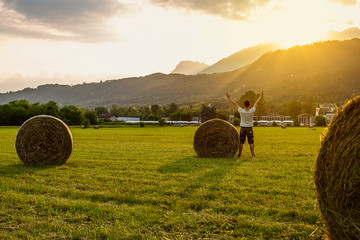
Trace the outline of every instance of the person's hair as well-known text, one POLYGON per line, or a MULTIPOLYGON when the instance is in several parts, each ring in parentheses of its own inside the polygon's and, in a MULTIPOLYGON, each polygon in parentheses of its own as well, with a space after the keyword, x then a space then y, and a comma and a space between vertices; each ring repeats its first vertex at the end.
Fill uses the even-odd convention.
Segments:
POLYGON ((250 105, 250 101, 249 100, 245 100, 244 102, 244 106, 247 107, 251 106, 250 105))

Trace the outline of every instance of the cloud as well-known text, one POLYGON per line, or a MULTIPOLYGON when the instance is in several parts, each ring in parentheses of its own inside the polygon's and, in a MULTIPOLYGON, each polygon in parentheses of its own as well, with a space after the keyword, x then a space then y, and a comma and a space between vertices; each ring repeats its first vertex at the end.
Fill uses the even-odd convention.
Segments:
POLYGON ((227 19, 242 20, 249 20, 254 13, 257 9, 257 8, 265 6, 265 5, 273 0, 149 0, 149 3, 155 5, 160 6, 166 8, 179 8, 184 9, 188 11, 199 11, 207 14, 220 16, 227 19))
POLYGON ((108 20, 115 16, 126 13, 130 9, 129 6, 116 0, 58 0, 0 0, 0 33, 7 35, 23 37, 46 38, 51 39, 64 40, 85 41, 94 42, 112 40, 115 36, 105 27, 108 20))
POLYGON ((343 5, 356 5, 357 1, 358 0, 329 0, 332 2, 339 3, 343 5))

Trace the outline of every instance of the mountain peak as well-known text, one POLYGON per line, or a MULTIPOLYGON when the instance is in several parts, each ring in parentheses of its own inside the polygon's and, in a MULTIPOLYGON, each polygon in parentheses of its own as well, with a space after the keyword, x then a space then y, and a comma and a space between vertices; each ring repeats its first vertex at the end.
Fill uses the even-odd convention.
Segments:
POLYGON ((172 72, 173 73, 175 73, 187 75, 194 75, 208 67, 209 67, 207 64, 198 62, 190 61, 181 61, 172 72))
POLYGON ((328 35, 327 39, 330 40, 349 40, 355 38, 360 38, 360 29, 356 27, 350 27, 352 28, 348 28, 340 32, 336 31, 331 31, 328 35))

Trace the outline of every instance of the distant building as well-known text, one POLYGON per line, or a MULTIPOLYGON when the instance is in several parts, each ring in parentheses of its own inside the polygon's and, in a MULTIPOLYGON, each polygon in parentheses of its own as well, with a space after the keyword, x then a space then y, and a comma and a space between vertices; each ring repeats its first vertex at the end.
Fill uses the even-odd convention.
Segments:
POLYGON ((229 115, 229 120, 227 121, 232 122, 233 122, 233 121, 235 117, 234 115, 229 115))
POLYGON ((265 120, 261 120, 257 121, 258 126, 269 126, 269 121, 265 120))
POLYGON ((140 122, 140 118, 132 117, 117 117, 117 121, 130 122, 140 122))
POLYGON ((327 103, 325 104, 320 104, 316 109, 316 116, 320 115, 325 117, 328 123, 332 120, 331 119, 335 116, 336 109, 337 111, 337 106, 334 104, 327 103))
POLYGON ((327 113, 325 116, 325 117, 328 123, 329 122, 330 122, 335 115, 335 113, 327 113))
POLYGON ((300 124, 300 125, 304 126, 309 124, 308 121, 308 114, 301 114, 298 118, 298 120, 300 124))
POLYGON ((101 113, 103 114, 99 114, 97 115, 98 119, 103 119, 105 121, 117 121, 117 116, 114 114, 107 114, 101 113))
POLYGON ((324 103, 326 104, 321 104, 317 107, 316 108, 316 116, 321 115, 323 115, 327 113, 331 113, 335 112, 337 108, 336 107, 334 104, 328 103, 324 103))
POLYGON ((200 122, 200 117, 194 117, 193 116, 192 121, 200 122))
POLYGON ((291 120, 282 120, 284 121, 276 120, 269 121, 267 120, 261 120, 257 121, 253 121, 256 122, 258 126, 274 126, 274 122, 277 126, 283 126, 292 125, 295 123, 291 120))
POLYGON ((290 116, 280 115, 270 115, 266 116, 261 116, 260 115, 259 120, 272 121, 280 121, 291 120, 291 117, 290 116))
MULTIPOLYGON (((269 115, 267 116, 259 116, 257 122, 259 126, 262 126, 271 125, 275 122, 278 125, 282 125, 280 124, 285 123, 288 125, 293 125, 293 122, 291 117, 290 116, 282 115, 269 115)), ((302 125, 309 125, 309 121, 308 123, 309 119, 311 125, 313 118, 308 119, 308 114, 301 114, 298 118, 298 122, 302 125)))

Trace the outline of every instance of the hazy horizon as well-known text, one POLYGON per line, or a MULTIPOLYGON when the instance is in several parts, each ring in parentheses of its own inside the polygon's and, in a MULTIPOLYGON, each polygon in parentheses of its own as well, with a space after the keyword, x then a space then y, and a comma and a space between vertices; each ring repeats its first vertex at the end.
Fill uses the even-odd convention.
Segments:
POLYGON ((79 0, 75 2, 70 0, 40 0, 36 1, 22 0, 0 0, 0 49, 1 53, 0 64, 0 92, 14 91, 49 83, 70 84, 79 84, 83 82, 96 82, 103 80, 142 76, 157 72, 170 73, 180 61, 186 60, 202 62, 211 65, 223 58, 241 50, 261 43, 276 42, 285 48, 325 39, 330 30, 340 31, 352 27, 360 27, 360 0, 320 0, 316 1, 306 0, 297 2, 290 0, 243 1, 231 0, 224 1, 174 0, 169 1, 161 0, 79 0))

